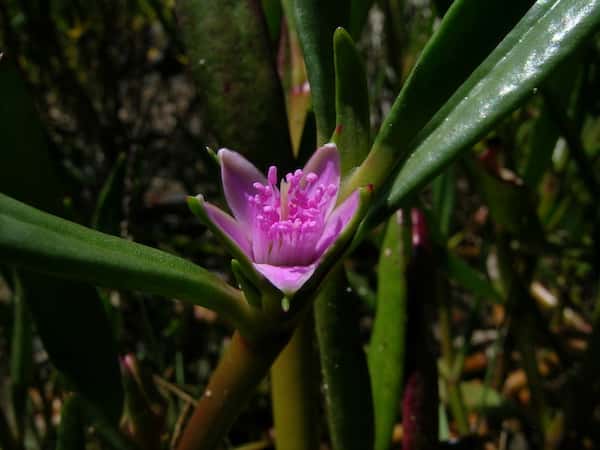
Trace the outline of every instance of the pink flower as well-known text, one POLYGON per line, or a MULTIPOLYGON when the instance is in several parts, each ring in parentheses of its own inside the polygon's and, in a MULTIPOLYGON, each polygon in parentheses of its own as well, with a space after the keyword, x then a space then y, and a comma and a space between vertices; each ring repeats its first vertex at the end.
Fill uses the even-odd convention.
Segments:
POLYGON ((302 170, 296 170, 279 180, 276 166, 271 166, 266 177, 252 164, 241 155, 228 149, 222 149, 218 151, 225 197, 234 217, 205 201, 201 195, 197 197, 204 209, 204 217, 221 236, 234 245, 234 253, 247 258, 258 272, 286 294, 294 293, 311 277, 327 249, 333 244, 359 208, 359 191, 355 192, 335 209, 340 185, 340 157, 335 144, 327 144, 317 150, 302 170))

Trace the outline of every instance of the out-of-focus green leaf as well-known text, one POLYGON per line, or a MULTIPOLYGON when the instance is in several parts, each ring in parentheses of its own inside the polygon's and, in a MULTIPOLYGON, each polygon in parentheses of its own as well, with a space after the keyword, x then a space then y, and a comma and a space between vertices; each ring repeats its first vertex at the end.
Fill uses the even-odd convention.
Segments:
POLYGON ((93 286, 86 284, 69 282, 30 272, 22 272, 24 292, 28 305, 35 320, 36 328, 53 365, 61 372, 68 382, 70 387, 98 408, 106 420, 114 424, 118 424, 122 411, 124 398, 117 356, 116 343, 102 305, 93 286))
POLYGON ((10 368, 11 378, 12 401, 18 438, 19 441, 23 438, 24 426, 24 421, 26 417, 27 391, 31 379, 32 369, 32 340, 31 317, 24 297, 23 286, 20 277, 15 270, 13 278, 13 302, 14 308, 12 337, 11 342, 11 364, 10 368))
POLYGON ((456 176, 454 166, 450 166, 441 174, 436 178, 432 184, 432 204, 439 230, 440 235, 447 240, 450 233, 450 228, 456 195, 456 176))
POLYGON ((498 0, 483 2, 475 0, 456 0, 445 16, 439 28, 427 45, 393 105, 392 109, 380 129, 370 153, 366 160, 353 176, 346 194, 357 186, 373 183, 378 188, 398 162, 406 158, 414 147, 412 142, 416 135, 429 121, 437 110, 442 106, 473 71, 501 41, 509 30, 514 26, 533 1, 527 0, 498 0), (482 20, 482 17, 493 17, 495 20, 482 20))
POLYGON ((277 48, 281 30, 282 8, 282 3, 278 0, 260 0, 268 28, 270 39, 274 47, 277 48))
POLYGON ((40 211, 0 194, 0 261, 9 263, 52 275, 109 287, 138 290, 190 301, 216 310, 246 331, 245 327, 251 311, 238 290, 229 286, 215 275, 188 261, 158 250, 98 232, 40 211))
POLYGON ((525 238, 530 238, 535 242, 544 237, 541 226, 536 215, 532 214, 534 210, 529 192, 524 186, 511 183, 498 178, 471 161, 467 161, 466 165, 489 209, 492 217, 496 224, 516 235, 520 235, 525 238))
POLYGON ((264 170, 270 164, 277 162, 286 166, 291 166, 292 153, 283 93, 276 69, 274 54, 260 3, 256 0, 177 0, 177 8, 179 23, 188 52, 191 71, 198 85, 206 111, 206 117, 209 126, 216 135, 219 145, 226 146, 242 153, 264 170))
POLYGON ((498 292, 493 287, 483 274, 474 269, 462 259, 450 251, 447 251, 442 263, 443 267, 449 278, 458 283, 473 294, 499 303, 502 302, 502 298, 498 292))
POLYGON ((85 425, 84 412, 81 405, 81 400, 76 395, 72 395, 65 400, 61 409, 61 418, 58 432, 56 450, 81 450, 85 448, 85 425))
POLYGON ((397 175, 387 200, 388 211, 394 210, 404 198, 425 184, 463 150, 469 148, 507 114, 528 98, 531 93, 552 71, 562 61, 580 45, 600 23, 600 0, 557 0, 544 10, 547 1, 541 0, 530 11, 505 41, 457 92, 442 111, 446 115, 433 118, 436 128, 427 130, 416 149, 397 175))
POLYGON ((373 440, 373 418, 372 401, 366 357, 361 344, 358 307, 359 303, 354 294, 346 289, 347 283, 343 267, 338 267, 329 279, 317 298, 315 305, 316 328, 319 344, 329 428, 333 450, 363 450, 371 448, 373 440))
POLYGON ((359 165, 368 153, 370 144, 370 127, 368 90, 365 70, 360 56, 349 34, 342 28, 338 28, 334 35, 334 47, 336 102, 336 125, 333 140, 339 147, 341 158, 342 174, 346 174, 353 168, 359 165))
POLYGON ((124 194, 124 188, 126 169, 126 154, 121 154, 117 159, 112 170, 103 187, 100 193, 92 219, 91 223, 94 228, 110 234, 118 235, 120 231, 120 225, 122 218, 122 201, 124 194))
POLYGON ((394 425, 398 415, 398 406, 401 396, 404 376, 407 290, 406 281, 407 254, 409 254, 406 241, 406 235, 410 236, 410 228, 400 222, 400 213, 396 213, 388 222, 387 229, 381 250, 378 269, 377 307, 371 340, 369 345, 368 358, 372 384, 375 422, 375 450, 385 450, 390 448, 394 425))
POLYGON ((358 40, 363 30, 368 18, 369 11, 375 0, 351 0, 350 14, 348 28, 349 31, 354 40, 358 40))
POLYGON ((13 196, 37 207, 56 212, 62 210, 62 188, 58 175, 54 169, 55 165, 50 153, 50 143, 39 119, 33 103, 29 97, 24 82, 20 79, 16 68, 3 61, 0 65, 0 93, 2 100, 0 104, 0 136, 2 136, 2 149, 0 153, 0 192, 13 196))
POLYGON ((559 137, 558 129, 554 123, 548 111, 544 107, 532 127, 531 134, 529 141, 527 158, 522 171, 522 177, 524 182, 529 186, 533 188, 539 183, 545 171, 550 167, 552 160, 552 154, 557 141, 559 137))
POLYGON ((468 381, 460 383, 460 388, 465 400, 466 406, 471 410, 480 411, 486 408, 497 408, 503 405, 506 401, 499 392, 489 386, 487 386, 478 381, 468 381))
MULTIPOLYGON (((70 382, 71 386, 92 402, 109 422, 118 423, 123 405, 123 394, 114 340, 95 289, 91 286, 73 283, 19 270, 20 290, 30 312, 45 348, 52 362, 70 382)), ((50 150, 51 145, 26 90, 26 85, 19 79, 15 68, 1 66, 0 72, 0 87, 3 100, 0 112, 0 133, 3 137, 3 149, 0 153, 0 190, 32 203, 43 209, 59 213, 63 213, 62 200, 65 195, 50 150)), ((10 231, 0 224, 0 234, 8 233, 10 238, 30 243, 37 239, 19 226, 10 231)), ((12 265, 16 262, 7 251, 1 250, 0 257, 4 263, 12 265)), ((3 201, 0 212, 3 218, 12 209, 3 201)), ((50 266, 54 262, 40 260, 38 264, 50 266)), ((13 359, 13 369, 18 371, 19 364, 13 359)), ((22 338, 27 339, 23 329, 16 328, 17 333, 24 333, 22 338)), ((2 200, 10 198, 0 194, 2 200)), ((10 199, 13 205, 19 202, 10 199)), ((14 352, 13 358, 20 358, 14 352)), ((13 343, 19 345, 18 339, 13 343)))
MULTIPOLYGON (((544 101, 539 116, 534 123, 529 141, 528 150, 522 171, 524 183, 531 187, 536 187, 540 181, 543 175, 552 163, 552 155, 560 134, 560 130, 546 101, 544 101)), ((571 117, 577 114, 579 102, 579 89, 575 89, 578 85, 577 81, 581 78, 583 70, 579 55, 575 54, 562 63, 542 87, 542 92, 551 97, 563 107, 567 116, 571 117)))
POLYGON ((296 25, 304 56, 310 85, 314 111, 316 116, 318 143, 319 145, 327 142, 334 130, 335 124, 335 80, 333 50, 333 33, 338 26, 347 27, 349 15, 349 3, 345 0, 294 0, 296 25))

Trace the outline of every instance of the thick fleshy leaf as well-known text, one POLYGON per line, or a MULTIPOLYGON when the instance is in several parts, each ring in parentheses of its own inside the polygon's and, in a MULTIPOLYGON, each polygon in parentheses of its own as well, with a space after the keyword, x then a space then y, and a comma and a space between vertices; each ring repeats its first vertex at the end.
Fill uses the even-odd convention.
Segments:
POLYGON ((249 161, 240 154, 224 148, 219 150, 218 155, 221 165, 221 173, 225 197, 230 208, 233 214, 243 227, 249 230, 253 220, 252 211, 248 202, 247 196, 255 192, 253 184, 257 182, 263 184, 267 184, 267 180, 263 174, 249 161))
POLYGON ((435 113, 502 40, 506 34, 518 21, 533 1, 529 0, 498 0, 482 2, 466 0, 456 0, 444 18, 435 34, 428 43, 395 101, 387 118, 381 126, 370 153, 345 187, 343 195, 347 195, 358 186, 371 183, 377 188, 382 184, 397 163, 407 157, 414 148, 413 140, 417 134, 430 120, 435 113), (493 17, 495 20, 482 20, 482 17, 493 17), (443 83, 439 80, 443 73, 443 83))
POLYGON ((407 287, 406 282, 406 269, 410 252, 410 226, 400 220, 400 213, 397 213, 389 219, 379 258, 378 271, 377 303, 372 335, 368 351, 368 359, 371 376, 374 407, 375 429, 375 450, 389 450, 394 426, 397 420, 398 404, 402 391, 405 357, 407 287))
POLYGON ((83 281, 108 287, 137 290, 189 301, 219 311, 243 332, 252 332, 248 327, 251 311, 244 301, 240 292, 225 283, 216 275, 184 259, 152 248, 98 232, 40 211, 0 194, 0 261, 65 278, 83 281))
POLYGON ((335 31, 334 38, 336 104, 336 128, 332 138, 340 149, 342 172, 345 176, 350 170, 360 165, 368 153, 370 146, 370 124, 368 90, 365 68, 357 48, 349 34, 343 28, 339 28, 335 31))
POLYGON ((346 27, 349 18, 350 4, 347 0, 294 0, 294 5, 297 30, 303 50, 310 87, 317 126, 318 144, 323 144, 329 139, 334 130, 335 124, 335 91, 333 49, 333 36, 335 29, 339 26, 346 27))
POLYGON ((465 93, 460 89, 449 102, 452 106, 445 118, 436 119, 437 127, 424 138, 398 174, 387 200, 389 210, 395 209, 406 196, 423 186, 438 172, 462 151, 468 148, 492 128, 498 121, 528 98, 534 88, 546 78, 557 65, 579 46, 600 23, 600 0, 581 0, 575 1, 559 0, 532 23, 527 16, 514 30, 520 32, 520 39, 509 35, 509 48, 503 48, 503 55, 492 54, 490 58, 496 63, 483 73, 475 73, 474 78, 464 83, 470 88, 465 93))
POLYGON ((346 288, 348 284, 343 266, 340 265, 323 286, 315 302, 315 310, 316 328, 320 352, 321 367, 323 375, 324 392, 332 450, 363 450, 371 448, 373 437, 373 421, 369 374, 361 336, 359 306, 359 301, 355 294, 346 288))
POLYGON ((290 295, 294 293, 311 277, 315 270, 318 263, 314 263, 306 266, 276 266, 268 264, 254 264, 254 267, 277 288, 287 295, 290 295))
POLYGON ((259 0, 176 0, 178 21, 189 58, 191 73, 198 85, 198 93, 202 96, 206 122, 216 137, 219 145, 239 149, 263 170, 272 162, 288 167, 294 161, 288 129, 285 102, 275 62, 275 57, 265 18, 259 0))

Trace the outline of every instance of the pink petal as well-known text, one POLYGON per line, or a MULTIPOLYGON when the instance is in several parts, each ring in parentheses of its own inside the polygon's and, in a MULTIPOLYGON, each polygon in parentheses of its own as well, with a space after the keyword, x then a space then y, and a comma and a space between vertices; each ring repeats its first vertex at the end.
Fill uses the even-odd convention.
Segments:
POLYGON ((360 204, 359 190, 354 192, 335 209, 328 218, 323 233, 316 246, 316 254, 320 257, 337 238, 341 233, 345 227, 355 214, 360 204))
POLYGON ((276 266, 268 264, 256 264, 255 262, 254 267, 277 288, 287 295, 290 295, 297 291, 312 275, 317 267, 317 262, 306 266, 276 266))
POLYGON ((336 203, 341 179, 340 170, 340 157, 336 145, 332 143, 328 143, 316 150, 303 169, 304 174, 315 173, 318 177, 318 181, 309 189, 309 193, 319 185, 323 185, 326 187, 333 184, 337 190, 335 195, 331 198, 326 210, 326 214, 330 213, 336 203))
POLYGON ((206 213, 209 219, 222 233, 241 249, 242 252, 251 260, 251 252, 250 243, 245 229, 229 215, 217 207, 207 202, 202 201, 206 213))
POLYGON ((243 228, 248 229, 252 221, 252 210, 250 207, 247 196, 256 194, 253 184, 257 182, 263 184, 267 184, 267 180, 259 170, 239 153, 223 148, 218 151, 218 156, 221 163, 221 171, 223 187, 226 200, 233 214, 243 228))

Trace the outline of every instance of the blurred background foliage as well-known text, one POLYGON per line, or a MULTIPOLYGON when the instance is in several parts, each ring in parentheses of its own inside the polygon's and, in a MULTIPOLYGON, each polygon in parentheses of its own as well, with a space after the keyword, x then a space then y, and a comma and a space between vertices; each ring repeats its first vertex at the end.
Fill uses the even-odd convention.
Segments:
MULTIPOLYGON (((192 259, 232 280, 224 251, 187 210, 185 195, 199 193, 218 198, 218 168, 205 148, 226 145, 240 150, 262 164, 260 148, 278 149, 281 164, 292 165, 292 153, 302 160, 314 148, 315 130, 305 72, 289 1, 263 0, 260 14, 252 36, 226 17, 205 26, 215 34, 202 37, 185 32, 185 20, 205 20, 209 16, 189 18, 169 0, 3 0, 0 4, 0 137, 0 192, 75 221, 192 259), (236 102, 227 106, 207 78, 202 55, 185 51, 188 39, 226 40, 245 43, 209 63, 210 74, 220 78, 236 102), (237 75, 255 64, 261 67, 260 104, 237 75), (268 134, 269 122, 287 119, 291 136, 268 134), (252 60, 261 54, 270 64, 252 60)), ((598 163, 600 152, 600 41, 597 37, 568 60, 529 100, 423 192, 417 203, 426 210, 436 248, 429 281, 435 280, 438 316, 435 329, 440 372, 440 439, 463 448, 598 448, 600 444, 600 224, 598 163)), ((0 447, 6 449, 73 447, 71 425, 88 448, 126 448, 111 425, 87 418, 98 415, 70 393, 80 380, 107 402, 105 416, 113 416, 125 399, 125 414, 113 420, 143 448, 171 448, 229 337, 229 327, 211 311, 174 302, 154 302, 149 295, 91 288, 1 268, 0 306, 0 447), (61 331, 68 331, 76 342, 64 343, 61 331), (121 381, 113 355, 120 357, 121 381), (82 305, 81 297, 97 298, 82 305)), ((349 20, 349 33, 357 40, 367 71, 373 136, 421 51, 450 4, 451 0, 364 0, 349 20)), ((360 330, 365 345, 372 333, 377 293, 376 267, 386 231, 379 227, 346 264, 347 291, 359 298, 360 330)), ((231 431, 226 445, 257 449, 272 447, 272 417, 266 381, 231 431)), ((393 434, 397 446, 402 432, 398 423, 393 434)))

